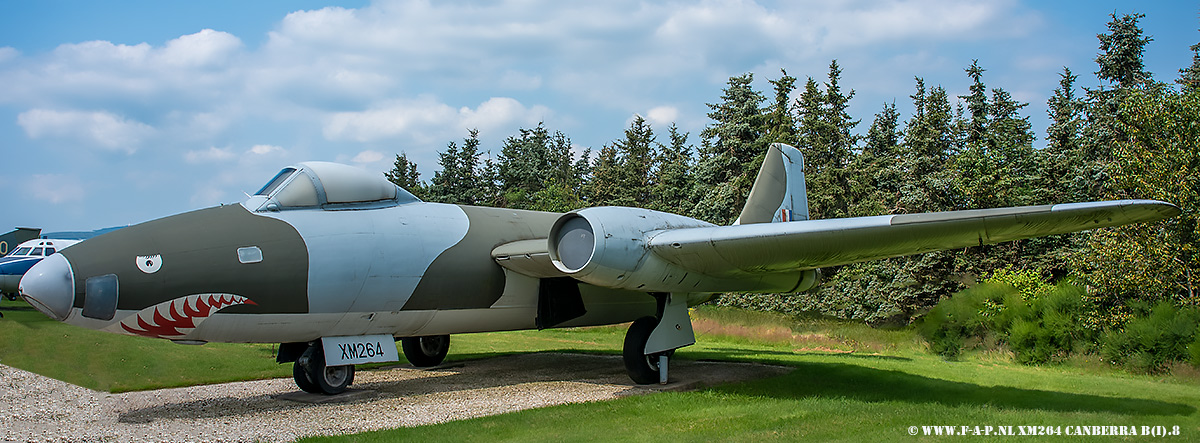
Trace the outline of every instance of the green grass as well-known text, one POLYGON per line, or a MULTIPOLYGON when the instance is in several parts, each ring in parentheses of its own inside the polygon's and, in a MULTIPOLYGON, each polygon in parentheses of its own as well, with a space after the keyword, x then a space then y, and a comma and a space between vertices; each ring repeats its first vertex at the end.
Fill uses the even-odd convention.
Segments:
POLYGON ((0 363, 92 389, 113 392, 119 392, 216 383, 241 380, 288 377, 292 374, 290 366, 276 364, 274 360, 274 345, 212 343, 202 346, 178 345, 166 340, 120 335, 80 328, 52 320, 22 303, 5 300, 1 306, 4 317, 0 321, 0 363))
MULTIPOLYGON (((677 440, 907 440, 909 426, 1162 426, 1171 431, 1178 425, 1183 440, 1200 440, 1200 379, 1193 370, 1182 375, 1154 376, 1132 374, 1081 358, 1057 366, 1021 366, 999 352, 966 353, 959 362, 948 362, 929 354, 910 329, 878 330, 850 322, 813 318, 802 319, 730 309, 704 308, 693 312, 699 343, 679 351, 676 358, 757 362, 786 365, 795 369, 783 376, 685 393, 661 393, 586 404, 558 406, 436 425, 315 439, 309 441, 448 441, 677 440)), ((271 345, 210 344, 203 346, 182 346, 163 341, 89 331, 52 321, 31 310, 9 310, 17 304, 4 302, 5 319, 0 319, 0 362, 87 387, 116 391, 271 377, 288 377, 291 367, 274 363, 271 345)), ((609 327, 455 335, 450 359, 471 359, 511 353, 552 352, 619 353, 625 328, 609 327)), ((971 440, 1012 440, 994 436, 971 440)))

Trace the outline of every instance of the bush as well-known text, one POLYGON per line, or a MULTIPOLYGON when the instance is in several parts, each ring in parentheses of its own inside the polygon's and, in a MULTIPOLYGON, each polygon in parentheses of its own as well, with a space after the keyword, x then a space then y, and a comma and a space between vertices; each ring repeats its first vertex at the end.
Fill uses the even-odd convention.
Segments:
MULTIPOLYGON (((1018 362, 1026 364, 1037 364, 1063 360, 1088 334, 1081 320, 1087 309, 1082 289, 1068 283, 1060 283, 1041 296, 1033 299, 1021 309, 1014 305, 1006 305, 1014 313, 1011 328, 1007 330, 1008 342, 1018 362)), ((1010 298, 1005 302, 1016 302, 1010 298)))
POLYGON ((1045 282, 1038 271, 1025 269, 1019 270, 1013 270, 1011 265, 996 270, 991 275, 982 281, 989 283, 997 283, 1008 284, 1014 287, 1021 294, 1023 299, 1027 301, 1039 297, 1048 293, 1055 289, 1055 286, 1045 282))
POLYGON ((940 302, 922 318, 918 327, 919 333, 925 338, 933 352, 949 359, 957 358, 970 339, 984 339, 988 331, 989 320, 984 314, 988 303, 1003 299, 1015 291, 1009 285, 985 283, 959 292, 940 302))
POLYGON ((1086 341, 1088 334, 1080 319, 1087 310, 1082 289, 1067 282, 1056 285, 1024 285, 1025 290, 1009 282, 990 279, 973 288, 962 291, 941 302, 923 318, 919 329, 922 335, 929 343, 932 351, 947 358, 956 358, 971 340, 1006 342, 1019 362, 1026 364, 1046 363, 1063 359, 1079 344, 1086 341))
POLYGON ((1121 329, 1107 331, 1103 337, 1101 347, 1102 355, 1112 363, 1125 365, 1134 370, 1149 373, 1160 373, 1166 371, 1170 363, 1189 360, 1197 362, 1197 328, 1200 323, 1200 311, 1193 307, 1179 308, 1169 301, 1162 301, 1150 308, 1146 303, 1130 303, 1135 316, 1121 329))

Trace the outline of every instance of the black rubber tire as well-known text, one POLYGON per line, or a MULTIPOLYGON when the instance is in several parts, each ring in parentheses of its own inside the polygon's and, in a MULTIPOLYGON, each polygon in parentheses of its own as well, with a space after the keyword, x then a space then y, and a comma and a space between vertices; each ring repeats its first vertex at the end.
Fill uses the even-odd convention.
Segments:
MULTIPOLYGON (((332 395, 344 392, 353 381, 354 375, 354 365, 326 366, 323 350, 319 341, 306 351, 297 362, 304 372, 308 381, 315 385, 318 393, 332 395), (308 364, 299 364, 304 361, 308 364)), ((303 390, 304 388, 298 378, 297 383, 303 390)))
POLYGON ((630 378, 637 384, 653 384, 659 382, 659 373, 658 360, 660 355, 673 356, 673 350, 649 355, 645 354, 646 345, 651 333, 660 321, 654 317, 647 316, 635 320, 631 325, 625 337, 623 348, 623 359, 630 378))
POLYGON ((305 392, 319 394, 323 393, 317 385, 310 379, 306 369, 302 367, 298 361, 293 363, 293 377, 295 382, 300 389, 305 392))
POLYGON ((448 353, 450 342, 450 335, 441 335, 439 336, 407 337, 402 339, 402 346, 406 359, 412 364, 417 367, 430 367, 439 365, 443 362, 448 353))

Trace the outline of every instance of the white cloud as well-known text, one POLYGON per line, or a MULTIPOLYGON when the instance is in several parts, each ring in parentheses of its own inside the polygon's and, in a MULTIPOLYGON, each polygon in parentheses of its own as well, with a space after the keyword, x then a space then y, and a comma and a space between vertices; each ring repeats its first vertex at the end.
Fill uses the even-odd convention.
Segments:
POLYGON ((188 151, 185 155, 185 160, 189 163, 222 162, 234 159, 236 156, 230 148, 223 148, 211 147, 206 150, 198 151, 188 151))
POLYGON ((350 161, 361 164, 368 163, 372 163, 380 161, 384 159, 385 155, 380 152, 372 150, 367 150, 359 153, 350 161))
POLYGON ((678 108, 671 106, 660 106, 650 109, 646 114, 645 119, 655 126, 664 127, 678 120, 679 116, 679 112, 678 108))
POLYGON ((256 155, 263 156, 271 154, 276 154, 286 152, 282 147, 273 145, 255 145, 246 153, 256 155))
MULTIPOLYGON (((660 135, 672 121, 695 137, 707 122, 705 104, 717 101, 728 76, 754 71, 759 90, 784 67, 794 76, 823 78, 830 60, 837 58, 845 70, 843 83, 870 112, 856 112, 863 131, 880 102, 907 102, 914 74, 925 77, 932 86, 952 77, 967 82, 960 70, 971 62, 966 48, 996 58, 984 66, 993 76, 1026 60, 1053 62, 1060 53, 1017 45, 1010 51, 994 51, 1041 22, 1016 0, 876 0, 771 2, 747 0, 707 0, 679 3, 627 0, 581 3, 540 0, 502 0, 492 3, 373 0, 360 9, 328 8, 280 16, 263 44, 244 44, 238 36, 208 29, 160 43, 67 42, 50 51, 0 46, 0 105, 35 144, 18 135, 10 137, 23 162, 57 163, 84 182, 125 185, 148 170, 168 171, 174 186, 169 197, 163 179, 134 189, 129 201, 178 201, 173 209, 186 209, 190 192, 196 205, 254 190, 285 164, 307 160, 375 161, 368 166, 389 165, 391 154, 406 151, 428 179, 436 165, 435 151, 461 139, 469 128, 479 128, 484 150, 496 152, 503 138, 544 121, 548 129, 565 131, 577 146, 597 147, 620 136, 629 114, 642 112, 660 135), (142 154, 133 157, 68 154, 93 149, 142 154), (143 155, 150 145, 161 155, 143 155)), ((140 218, 137 207, 93 206, 88 210, 140 218)), ((1040 90, 998 80, 987 83, 1015 92, 1040 90)), ((1084 63, 1094 54, 1094 35, 1086 35, 1089 48, 1084 63)), ((156 216, 164 207, 145 209, 156 216)))
POLYGON ((542 106, 526 107, 515 99, 503 97, 492 97, 475 108, 463 107, 457 110, 430 97, 425 97, 415 100, 397 101, 378 108, 356 112, 341 112, 332 114, 327 120, 323 132, 327 139, 335 141, 345 140, 361 142, 370 142, 394 138, 406 138, 423 144, 438 140, 449 140, 460 136, 465 129, 474 128, 486 132, 507 126, 536 124, 550 113, 549 109, 542 106))
POLYGON ((34 199, 47 201, 54 204, 77 202, 82 200, 85 196, 85 188, 78 178, 74 176, 61 174, 35 174, 26 182, 25 191, 34 199))
POLYGON ((17 58, 20 54, 20 52, 14 48, 5 46, 6 47, 0 47, 0 63, 4 63, 17 58))
POLYGON ((229 61, 230 56, 238 51, 242 45, 241 40, 231 34, 210 29, 205 29, 197 33, 188 35, 171 40, 156 54, 167 64, 177 66, 198 67, 219 65, 229 61))
POLYGON ((83 141, 106 149, 124 151, 131 154, 137 150, 142 141, 154 133, 154 129, 148 125, 104 111, 59 111, 43 109, 34 109, 18 115, 17 122, 31 139, 48 138, 62 138, 83 141))

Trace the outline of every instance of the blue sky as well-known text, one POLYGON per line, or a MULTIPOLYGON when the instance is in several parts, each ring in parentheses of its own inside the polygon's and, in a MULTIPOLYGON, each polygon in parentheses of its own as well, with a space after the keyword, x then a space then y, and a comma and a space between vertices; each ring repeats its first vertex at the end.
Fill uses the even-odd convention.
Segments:
POLYGON ((760 90, 784 68, 792 75, 824 81, 830 59, 837 59, 843 70, 842 86, 857 91, 850 108, 863 133, 882 104, 895 101, 906 118, 915 75, 955 95, 964 95, 970 82, 962 70, 978 58, 988 87, 1002 87, 1029 105, 1025 110, 1042 139, 1046 123, 1045 104, 1064 65, 1080 76, 1079 86, 1093 87, 1097 41, 1111 13, 1143 12, 1142 28, 1156 40, 1147 47, 1146 66, 1160 80, 1172 81, 1191 61, 1190 45, 1200 41, 1200 9, 1194 2, 874 0, 837 1, 571 2, 508 0, 494 2, 302 1, 108 2, 72 1, 3 2, 0 6, 0 147, 5 172, 0 173, 0 232, 21 225, 50 231, 91 229, 132 224, 180 212, 244 199, 283 166, 306 160, 339 161, 382 173, 401 150, 418 163, 424 180, 432 176, 438 151, 478 127, 485 149, 498 151, 503 139, 539 122, 568 134, 579 148, 597 149, 619 137, 635 114, 645 116, 661 134, 672 121, 696 138, 707 121, 705 104, 717 101, 728 77, 753 71, 760 90))

